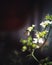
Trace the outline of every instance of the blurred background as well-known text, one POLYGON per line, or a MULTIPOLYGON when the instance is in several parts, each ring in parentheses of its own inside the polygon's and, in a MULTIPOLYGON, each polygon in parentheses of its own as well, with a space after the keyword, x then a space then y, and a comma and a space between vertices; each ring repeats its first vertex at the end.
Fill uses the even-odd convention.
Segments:
POLYGON ((33 24, 36 24, 37 29, 40 30, 41 29, 39 25, 39 23, 43 21, 45 16, 45 15, 50 14, 52 14, 52 1, 50 0, 29 0, 31 1, 27 0, 10 0, 12 1, 8 0, 10 1, 5 0, 1 0, 0 3, 0 62, 2 65, 5 65, 1 63, 4 63, 5 61, 4 60, 6 59, 7 55, 12 49, 16 49, 16 45, 19 51, 20 45, 19 41, 21 37, 22 38, 25 38, 24 33, 27 27, 28 27, 33 24))

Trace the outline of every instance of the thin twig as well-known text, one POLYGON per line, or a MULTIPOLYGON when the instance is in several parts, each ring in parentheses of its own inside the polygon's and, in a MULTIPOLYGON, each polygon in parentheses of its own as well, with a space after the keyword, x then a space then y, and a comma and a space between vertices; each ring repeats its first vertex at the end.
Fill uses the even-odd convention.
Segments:
POLYGON ((34 48, 32 52, 32 57, 40 64, 39 60, 34 56, 34 48))

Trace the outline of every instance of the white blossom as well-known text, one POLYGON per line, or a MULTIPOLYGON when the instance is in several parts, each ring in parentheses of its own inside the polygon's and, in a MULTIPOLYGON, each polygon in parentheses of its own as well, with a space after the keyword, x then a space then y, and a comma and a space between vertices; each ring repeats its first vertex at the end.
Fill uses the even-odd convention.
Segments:
POLYGON ((52 24, 52 22, 48 20, 47 21, 41 22, 40 24, 44 29, 48 24, 52 24))
POLYGON ((39 46, 36 46, 36 48, 39 48, 39 46))
POLYGON ((42 44, 43 44, 45 40, 43 39, 45 38, 40 38, 38 42, 42 44))
POLYGON ((39 33, 37 31, 35 34, 38 39, 39 37, 39 33))
POLYGON ((28 27, 27 30, 31 32, 33 28, 34 27, 28 27))
POLYGON ((32 25, 32 27, 35 27, 35 25, 32 25))
POLYGON ((37 43, 38 42, 37 38, 33 38, 33 43, 37 43))
POLYGON ((50 21, 49 24, 52 24, 52 21, 50 21))

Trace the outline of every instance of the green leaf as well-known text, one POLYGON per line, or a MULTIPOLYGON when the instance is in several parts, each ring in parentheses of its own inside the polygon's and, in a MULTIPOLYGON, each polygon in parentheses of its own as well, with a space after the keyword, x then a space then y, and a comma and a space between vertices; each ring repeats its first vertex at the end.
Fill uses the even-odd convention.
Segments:
POLYGON ((44 19, 49 20, 50 18, 50 16, 48 15, 44 17, 46 18, 44 19))
POLYGON ((47 65, 45 62, 44 65, 47 65))
POLYGON ((32 45, 32 37, 30 35, 27 39, 27 45, 30 46, 32 45))
POLYGON ((50 21, 52 20, 52 15, 49 15, 45 16, 46 21, 47 20, 51 20, 50 21))
POLYGON ((30 35, 27 39, 28 43, 31 42, 32 42, 32 37, 30 35))
POLYGON ((37 45, 36 44, 32 44, 32 48, 36 48, 37 45))
POLYGON ((27 50, 27 46, 23 46, 22 49, 23 53, 24 52, 27 50))
POLYGON ((30 42, 26 44, 28 45, 26 46, 31 46, 32 44, 32 42, 30 42))
POLYGON ((25 40, 21 39, 20 42, 24 44, 28 43, 27 42, 27 40, 25 40))
POLYGON ((49 65, 52 65, 52 61, 46 63, 49 65))

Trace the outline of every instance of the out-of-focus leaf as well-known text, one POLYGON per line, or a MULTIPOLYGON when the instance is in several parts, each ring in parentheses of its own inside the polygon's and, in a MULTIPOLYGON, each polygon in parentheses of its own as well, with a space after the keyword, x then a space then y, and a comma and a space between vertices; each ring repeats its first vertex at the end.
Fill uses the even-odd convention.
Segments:
POLYGON ((32 44, 32 48, 36 48, 36 45, 34 44, 32 44))
POLYGON ((28 45, 26 46, 31 46, 32 44, 32 42, 30 42, 26 44, 28 45))
POLYGON ((44 65, 47 65, 45 62, 44 65))
POLYGON ((32 48, 36 48, 38 45, 36 44, 32 44, 32 48))
POLYGON ((47 61, 47 65, 52 65, 52 61, 48 62, 47 61))
POLYGON ((51 20, 50 21, 52 20, 52 15, 49 15, 45 16, 46 21, 47 20, 51 20))
POLYGON ((27 50, 27 46, 23 46, 22 49, 23 53, 24 52, 27 50))
POLYGON ((30 35, 27 39, 27 45, 30 46, 32 45, 32 37, 30 35))
POLYGON ((32 41, 32 37, 30 36, 27 38, 28 42, 31 42, 32 41))
POLYGON ((20 42, 24 44, 28 43, 27 42, 27 40, 25 40, 21 39, 20 42))

